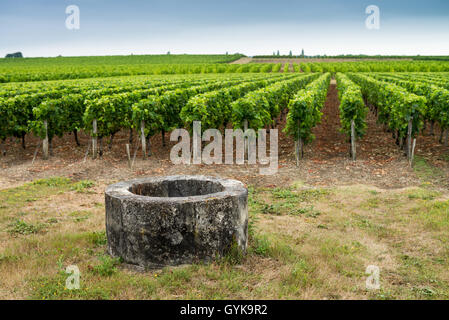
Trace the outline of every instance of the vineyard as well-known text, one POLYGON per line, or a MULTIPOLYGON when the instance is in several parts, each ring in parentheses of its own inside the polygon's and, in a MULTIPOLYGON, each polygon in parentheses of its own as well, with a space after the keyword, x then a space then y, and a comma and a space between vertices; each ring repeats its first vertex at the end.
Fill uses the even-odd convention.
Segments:
POLYGON ((178 298, 205 299, 238 298, 242 299, 317 298, 445 298, 449 297, 446 253, 449 175, 449 61, 385 60, 322 62, 291 59, 287 62, 275 61, 237 64, 242 54, 204 56, 172 55, 113 57, 72 57, 0 60, 0 255, 0 273, 7 275, 0 286, 0 298, 75 299, 143 299, 178 298), (104 188, 112 182, 139 177, 187 174, 230 177, 243 181, 249 189, 250 239, 247 257, 237 263, 231 259, 214 263, 136 273, 105 254, 106 240, 104 229, 104 188), (170 162, 170 150, 179 141, 170 141, 170 132, 182 127, 192 134, 194 121, 201 121, 201 130, 218 129, 223 135, 226 129, 266 129, 268 141, 272 142, 270 129, 279 129, 279 160, 277 174, 262 176, 258 170, 263 163, 178 165, 170 162), (83 275, 83 291, 76 292, 60 289, 61 265, 78 264, 83 275), (365 265, 374 263, 382 267, 382 291, 365 291, 365 265))
POLYGON ((176 128, 191 128, 193 121, 201 121, 204 130, 211 128, 251 128, 255 130, 277 125, 286 119, 284 132, 294 138, 297 164, 304 154, 303 146, 315 140, 312 130, 321 120, 322 111, 331 77, 336 79, 340 104, 341 130, 347 134, 350 143, 349 154, 356 160, 357 139, 362 138, 366 130, 366 116, 369 109, 392 135, 398 146, 404 150, 411 164, 416 146, 416 138, 428 125, 432 136, 439 129, 439 142, 447 146, 449 127, 449 72, 449 63, 442 61, 372 61, 312 63, 225 64, 241 57, 240 55, 224 56, 155 56, 33 59, 0 63, 0 77, 5 83, 0 86, 0 138, 3 154, 7 154, 3 143, 9 138, 19 138, 26 149, 26 137, 33 134, 42 140, 45 160, 52 154, 54 136, 60 137, 73 133, 75 145, 80 146, 78 135, 80 131, 91 136, 93 156, 103 155, 105 138, 110 148, 117 133, 128 130, 131 143, 136 132, 141 136, 144 158, 152 153, 150 138, 161 132, 165 146, 165 134, 176 128), (60 80, 73 77, 75 80, 60 80))

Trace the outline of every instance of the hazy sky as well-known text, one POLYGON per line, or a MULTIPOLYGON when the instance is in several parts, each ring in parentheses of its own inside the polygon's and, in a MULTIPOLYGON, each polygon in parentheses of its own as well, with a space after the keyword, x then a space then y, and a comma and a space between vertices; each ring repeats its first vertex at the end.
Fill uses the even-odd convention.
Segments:
POLYGON ((20 50, 26 56, 145 54, 164 53, 211 53, 240 52, 248 55, 267 54, 280 50, 281 54, 287 54, 291 50, 298 55, 303 47, 306 54, 394 54, 449 55, 449 0, 307 0, 225 0, 121 0, 0 0, 0 56, 20 50), (67 16, 65 12, 67 5, 77 5, 80 9, 80 30, 68 30, 64 24, 67 16), (377 5, 380 9, 380 30, 368 30, 365 26, 366 15, 365 10, 368 5, 377 5))

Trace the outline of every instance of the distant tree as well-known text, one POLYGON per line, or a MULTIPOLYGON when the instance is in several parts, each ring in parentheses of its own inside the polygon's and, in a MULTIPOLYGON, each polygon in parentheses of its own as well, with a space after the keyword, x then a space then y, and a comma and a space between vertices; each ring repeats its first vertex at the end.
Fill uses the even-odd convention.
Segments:
POLYGON ((169 52, 168 50, 167 55, 170 55, 170 51, 169 52))
POLYGON ((226 51, 226 57, 228 55, 228 51, 226 51))
POLYGON ((273 56, 277 55, 276 54, 275 50, 274 52, 273 50, 273 56))
POLYGON ((277 52, 277 56, 281 56, 280 55, 279 49, 277 52))
POLYGON ((304 58, 305 57, 304 53, 304 49, 302 49, 301 53, 301 57, 304 58))
POLYGON ((289 56, 292 57, 292 51, 290 49, 289 56))
POLYGON ((15 52, 17 53, 8 54, 4 57, 9 58, 23 58, 23 56, 21 52, 15 52))

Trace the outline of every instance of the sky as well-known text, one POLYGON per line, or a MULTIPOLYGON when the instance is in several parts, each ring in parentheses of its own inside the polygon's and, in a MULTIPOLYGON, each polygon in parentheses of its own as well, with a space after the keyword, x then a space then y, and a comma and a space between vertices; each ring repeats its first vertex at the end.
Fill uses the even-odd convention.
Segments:
POLYGON ((306 55, 367 54, 398 55, 449 55, 449 0, 307 0, 137 0, 0 0, 0 57, 20 50, 26 57, 53 56, 159 54, 169 52, 173 54, 190 53, 243 53, 249 56, 274 53, 279 50, 281 54, 299 54, 303 48, 306 55), (66 28, 66 7, 70 5, 77 5, 80 11, 80 28, 76 30, 66 28), (365 11, 370 4, 379 7, 379 29, 367 29, 365 22, 369 15, 365 11))

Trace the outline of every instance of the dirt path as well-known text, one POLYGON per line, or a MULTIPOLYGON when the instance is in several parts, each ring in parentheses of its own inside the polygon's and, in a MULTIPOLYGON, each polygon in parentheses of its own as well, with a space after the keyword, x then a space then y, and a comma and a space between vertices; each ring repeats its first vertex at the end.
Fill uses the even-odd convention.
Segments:
POLYGON ((338 93, 335 80, 332 80, 327 95, 326 101, 323 110, 322 109, 323 115, 320 124, 313 129, 313 133, 316 138, 309 148, 313 150, 313 159, 320 160, 333 158, 344 157, 348 154, 349 148, 345 135, 340 132, 339 106, 338 93))
POLYGON ((375 59, 353 59, 331 58, 279 58, 275 57, 271 58, 260 58, 254 57, 256 58, 252 58, 252 62, 257 63, 296 63, 327 62, 350 62, 373 61, 410 61, 413 59, 381 59, 383 60, 375 59))
POLYGON ((231 64, 247 64, 251 62, 252 62, 252 58, 248 57, 243 57, 239 59, 230 63, 231 64))

